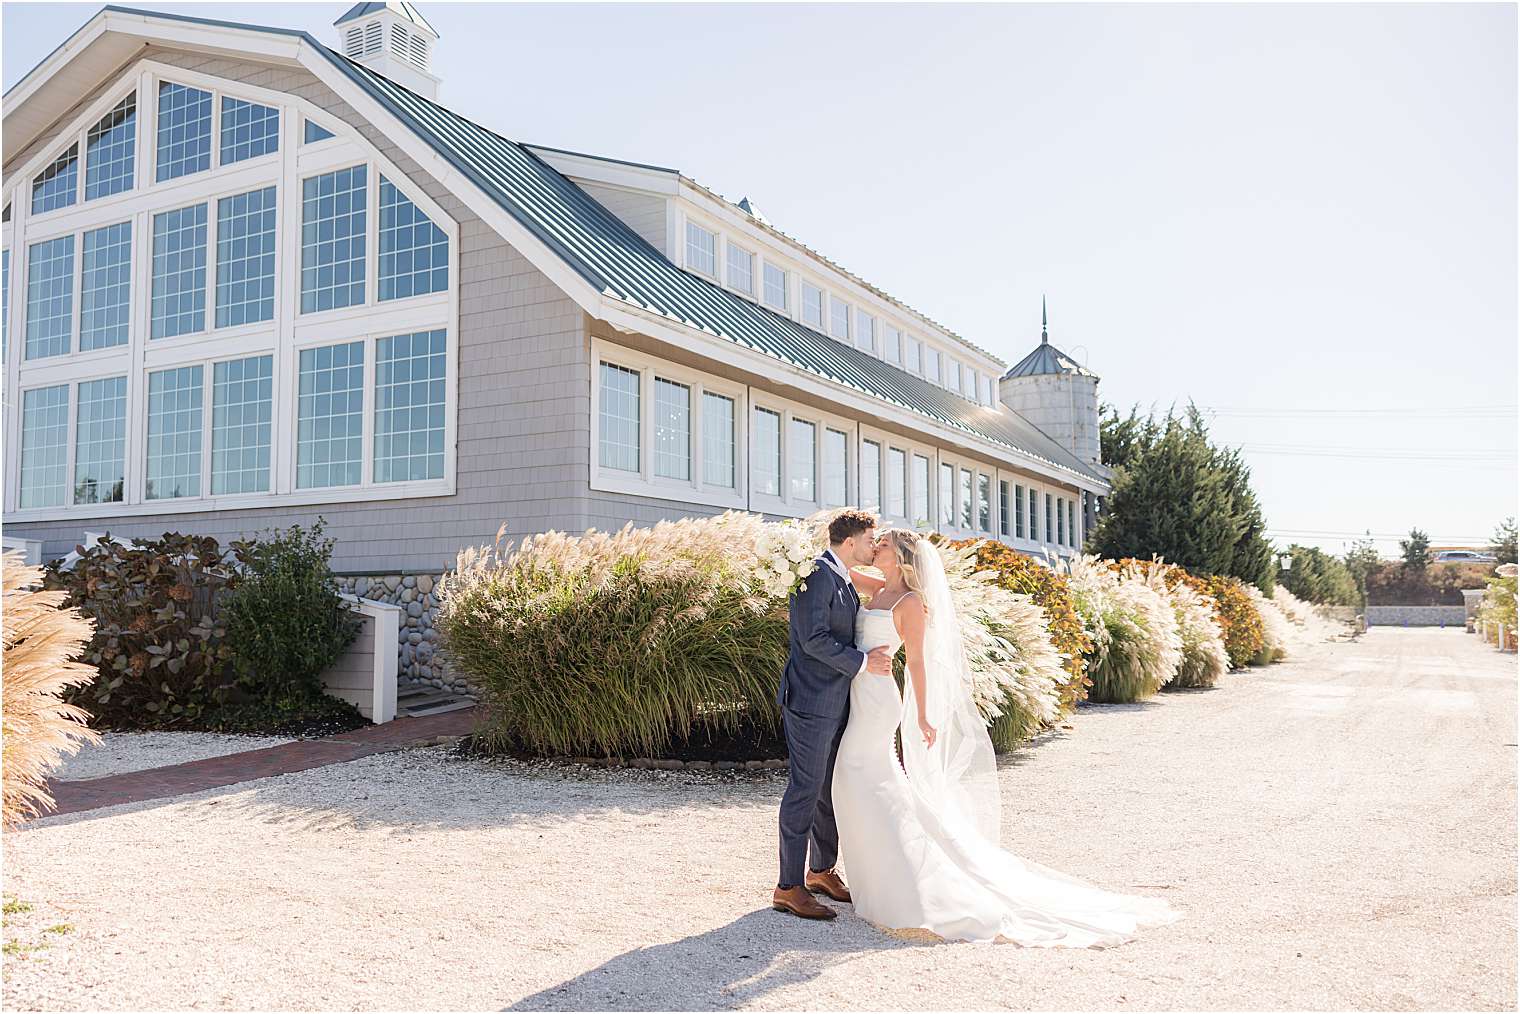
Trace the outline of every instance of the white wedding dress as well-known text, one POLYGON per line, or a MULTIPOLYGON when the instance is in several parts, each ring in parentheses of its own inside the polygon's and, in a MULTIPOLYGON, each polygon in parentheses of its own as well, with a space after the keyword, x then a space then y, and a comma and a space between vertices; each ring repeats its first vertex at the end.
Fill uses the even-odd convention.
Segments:
MULTIPOLYGON (((863 672, 852 681, 848 722, 835 763, 832 796, 846 874, 856 914, 891 931, 927 931, 945 939, 984 942, 1003 940, 1035 947, 1106 947, 1132 940, 1138 928, 1166 924, 1182 917, 1164 899, 1111 893, 1009 853, 998 847, 994 820, 991 832, 964 818, 957 807, 924 796, 898 763, 894 734, 902 721, 903 735, 921 738, 914 714, 907 716, 894 679, 863 672)), ((882 644, 895 652, 902 642, 889 609, 861 609, 857 616, 856 647, 865 652, 882 644)), ((926 754, 918 748, 908 751, 909 764, 926 754)))

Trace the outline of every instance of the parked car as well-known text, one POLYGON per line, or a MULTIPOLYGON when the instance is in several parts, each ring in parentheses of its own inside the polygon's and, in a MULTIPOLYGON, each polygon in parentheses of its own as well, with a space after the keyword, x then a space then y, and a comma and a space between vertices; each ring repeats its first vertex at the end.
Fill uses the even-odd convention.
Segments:
POLYGON ((1434 553, 1433 562, 1443 563, 1448 562, 1493 563, 1497 562, 1496 555, 1468 550, 1447 550, 1434 553))

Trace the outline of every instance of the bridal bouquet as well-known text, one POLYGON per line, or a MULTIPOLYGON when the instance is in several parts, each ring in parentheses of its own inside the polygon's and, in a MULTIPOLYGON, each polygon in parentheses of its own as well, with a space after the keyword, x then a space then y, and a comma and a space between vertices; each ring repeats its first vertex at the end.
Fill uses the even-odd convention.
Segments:
POLYGON ((786 598, 806 587, 805 580, 815 569, 817 550, 813 534, 803 523, 791 519, 765 526, 756 543, 756 554, 759 561, 758 578, 764 591, 774 598, 786 598))

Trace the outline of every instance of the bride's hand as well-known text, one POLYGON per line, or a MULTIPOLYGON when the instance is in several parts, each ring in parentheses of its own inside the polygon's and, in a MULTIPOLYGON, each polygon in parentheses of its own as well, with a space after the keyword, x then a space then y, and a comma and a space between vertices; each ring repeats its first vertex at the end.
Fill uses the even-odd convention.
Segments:
POLYGON ((937 732, 924 716, 920 715, 918 719, 919 728, 924 738, 926 748, 932 748, 937 737, 937 732))

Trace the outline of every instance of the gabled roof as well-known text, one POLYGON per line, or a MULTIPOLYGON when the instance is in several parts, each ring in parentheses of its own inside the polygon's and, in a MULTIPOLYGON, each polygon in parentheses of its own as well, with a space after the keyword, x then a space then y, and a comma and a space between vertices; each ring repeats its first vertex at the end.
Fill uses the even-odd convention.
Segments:
POLYGON ((113 6, 108 11, 285 35, 298 35, 410 130, 604 298, 749 349, 967 433, 1039 459, 1091 481, 1106 482, 1102 476, 1017 413, 980 406, 680 268, 589 195, 526 148, 415 93, 324 46, 305 33, 113 6))
POLYGON ((389 10, 403 19, 426 29, 436 38, 440 35, 420 13, 415 5, 405 0, 389 0, 389 2, 359 2, 335 21, 333 25, 338 25, 382 11, 389 10))

